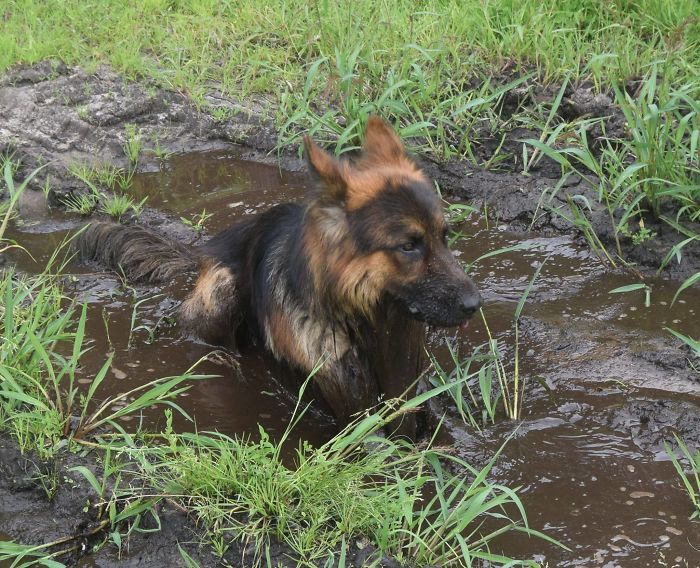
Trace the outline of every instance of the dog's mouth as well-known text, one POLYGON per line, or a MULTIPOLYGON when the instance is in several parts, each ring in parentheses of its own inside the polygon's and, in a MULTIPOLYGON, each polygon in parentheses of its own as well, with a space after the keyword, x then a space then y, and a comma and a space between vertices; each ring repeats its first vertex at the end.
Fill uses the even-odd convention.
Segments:
POLYGON ((445 318, 437 317, 425 314, 417 306, 410 304, 406 304, 405 306, 411 317, 419 321, 425 322, 428 325, 440 328, 457 328, 461 331, 466 331, 469 326, 471 315, 459 318, 452 316, 445 318))

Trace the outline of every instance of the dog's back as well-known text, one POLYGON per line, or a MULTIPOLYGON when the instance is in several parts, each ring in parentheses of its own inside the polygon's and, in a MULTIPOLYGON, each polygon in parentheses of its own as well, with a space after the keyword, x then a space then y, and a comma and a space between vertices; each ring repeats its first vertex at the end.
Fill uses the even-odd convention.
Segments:
POLYGON ((111 267, 130 282, 166 283, 184 275, 198 275, 194 287, 186 292, 186 297, 178 310, 178 320, 183 330, 208 342, 233 347, 235 330, 241 322, 246 321, 248 332, 257 336, 261 331, 258 321, 263 321, 273 290, 270 284, 279 278, 280 272, 297 273, 289 262, 297 252, 292 249, 298 241, 303 206, 289 203, 278 205, 262 213, 236 222, 199 247, 188 247, 142 227, 111 222, 93 222, 77 236, 76 247, 81 258, 111 267))

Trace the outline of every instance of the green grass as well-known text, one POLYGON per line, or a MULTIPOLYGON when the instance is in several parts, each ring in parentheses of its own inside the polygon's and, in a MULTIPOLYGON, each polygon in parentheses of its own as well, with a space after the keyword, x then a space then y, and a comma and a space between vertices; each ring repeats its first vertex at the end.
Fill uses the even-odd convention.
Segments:
MULTIPOLYGON (((439 362, 431 353, 432 375, 428 378, 434 386, 447 386, 447 393, 453 400, 457 411, 464 422, 478 429, 483 425, 495 423, 499 407, 502 406, 507 419, 516 420, 522 419, 522 408, 526 393, 526 379, 520 375, 520 319, 527 299, 547 259, 542 262, 538 265, 519 300, 514 311, 512 328, 514 332, 513 357, 511 361, 506 360, 503 347, 499 341, 491 333, 484 310, 479 310, 488 338, 488 342, 475 347, 469 356, 461 357, 457 346, 448 340, 447 345, 453 367, 449 372, 439 362)), ((474 260, 467 269, 484 259, 516 250, 520 247, 516 245, 491 251, 474 260)))
MULTIPOLYGON (((444 388, 416 397, 397 410, 394 403, 362 418, 319 449, 302 443, 291 468, 282 459, 282 447, 296 421, 279 441, 272 442, 261 428, 259 441, 209 433, 174 434, 169 427, 163 434, 127 433, 118 424, 119 418, 162 403, 184 414, 174 400, 185 389, 184 382, 197 377, 188 372, 180 376, 150 382, 127 392, 100 398, 99 389, 112 362, 109 355, 86 391, 78 391, 76 377, 85 348, 86 305, 67 304, 57 285, 49 276, 22 279, 7 271, 0 280, 0 292, 5 301, 0 328, 0 429, 15 438, 25 452, 36 452, 44 460, 52 460, 67 448, 85 446, 99 450, 105 474, 100 480, 85 466, 74 469, 90 483, 94 493, 88 497, 96 518, 95 532, 104 531, 115 546, 121 548, 146 514, 157 519, 154 505, 166 497, 194 515, 206 529, 205 540, 224 552, 233 540, 246 539, 255 544, 260 561, 272 538, 287 543, 306 564, 334 554, 347 540, 366 539, 382 552, 419 565, 471 565, 481 559, 502 563, 510 560, 490 551, 490 540, 512 529, 538 536, 529 526, 519 496, 510 488, 487 481, 498 454, 480 470, 435 447, 419 447, 378 437, 377 432, 403 413, 411 411, 444 388), (485 519, 492 519, 488 529, 481 528, 485 519)), ((39 546, 1 545, 0 554, 15 559, 39 555, 44 565, 73 548, 65 548, 70 538, 39 546)))
POLYGON ((236 3, 207 0, 132 2, 101 1, 93 3, 21 0, 11 1, 5 10, 0 58, 0 70, 18 61, 33 63, 49 57, 60 57, 69 63, 108 62, 118 70, 134 76, 145 74, 197 94, 208 80, 218 81, 231 94, 243 89, 268 92, 284 87, 285 80, 299 88, 311 63, 322 57, 336 58, 336 49, 345 59, 356 50, 363 84, 383 83, 393 62, 411 63, 421 51, 431 54, 432 63, 425 73, 434 76, 435 83, 458 86, 476 66, 485 64, 497 68, 512 61, 538 67, 544 78, 561 78, 564 73, 590 73, 601 79, 622 79, 642 73, 652 60, 668 59, 675 79, 697 75, 699 62, 692 55, 698 44, 698 24, 693 0, 639 0, 602 3, 592 0, 480 2, 476 0, 416 3, 403 1, 337 3, 326 1, 279 0, 262 4, 248 0, 236 3))
MULTIPOLYGON (((96 394, 110 367, 112 355, 108 355, 85 393, 79 389, 77 380, 81 367, 81 358, 89 348, 85 334, 87 318, 87 304, 69 300, 63 295, 56 275, 65 267, 66 261, 60 262, 67 245, 67 241, 53 253, 42 273, 34 276, 18 274, 11 268, 0 272, 0 417, 0 429, 9 431, 23 450, 36 450, 44 457, 50 456, 63 440, 82 440, 92 433, 116 424, 120 418, 158 404, 165 404, 182 411, 172 400, 187 387, 180 387, 182 382, 197 377, 190 369, 181 376, 159 379, 139 386, 129 392, 103 398, 98 404, 96 394), (110 408, 120 402, 118 411, 110 408)), ((11 215, 28 183, 40 170, 35 170, 17 187, 14 182, 11 163, 7 161, 4 168, 4 179, 9 195, 9 205, 0 226, 0 252, 14 245, 5 239, 5 232, 11 215)))
POLYGON ((667 453, 671 459, 684 488, 688 494, 693 507, 693 511, 690 516, 691 519, 700 519, 700 451, 691 451, 685 443, 674 433, 675 440, 682 457, 677 457, 671 447, 666 443, 664 444, 667 453))
MULTIPOLYGON (((663 328, 678 339, 690 349, 692 354, 697 358, 700 358, 700 341, 696 340, 677 331, 667 327, 663 328)), ((700 369, 696 369, 696 371, 700 372, 700 369)))
MULTIPOLYGON (((253 93, 272 94, 284 141, 293 140, 299 129, 311 128, 344 148, 357 142, 366 114, 378 112, 402 126, 404 136, 427 135, 426 148, 440 156, 469 155, 477 131, 490 135, 504 126, 494 110, 504 90, 487 78, 496 75, 524 75, 532 69, 544 83, 587 77, 604 88, 647 73, 651 63, 663 61, 664 80, 675 86, 690 84, 696 96, 698 91, 700 32, 695 0, 619 0, 601 3, 597 0, 525 1, 430 0, 419 5, 407 0, 341 2, 282 0, 260 4, 251 0, 233 3, 208 0, 129 2, 102 1, 93 3, 25 0, 15 0, 5 9, 0 36, 0 71, 17 62, 33 63, 50 57, 85 66, 107 63, 130 77, 154 78, 159 84, 188 93, 200 104, 213 83, 227 95, 244 96, 253 93)), ((137 162, 138 136, 127 137, 131 163, 137 162)))
POLYGON ((200 213, 192 214, 189 218, 185 217, 180 217, 181 222, 190 228, 194 229, 199 235, 204 231, 206 222, 213 216, 213 213, 207 213, 206 209, 203 209, 200 213))
POLYGON ((50 545, 26 545, 10 541, 0 541, 0 561, 3 561, 13 568, 17 567, 42 566, 46 568, 65 568, 65 564, 53 559, 54 555, 49 552, 50 545))
POLYGON ((130 186, 135 172, 132 167, 127 171, 110 164, 103 164, 97 163, 90 165, 78 163, 70 163, 67 170, 77 179, 89 186, 98 186, 113 190, 121 189, 126 191, 130 186))
POLYGON ((480 470, 431 445, 423 448, 377 436, 378 430, 402 413, 409 411, 446 388, 442 387, 403 404, 397 411, 392 403, 357 421, 318 449, 303 443, 296 449, 293 468, 282 462, 282 447, 295 421, 278 442, 271 441, 261 426, 259 440, 231 438, 217 432, 174 435, 166 431, 163 445, 125 449, 139 464, 147 485, 154 486, 197 518, 222 554, 234 540, 252 541, 260 560, 271 540, 283 541, 296 553, 302 566, 319 562, 351 540, 365 539, 377 547, 376 562, 382 554, 391 554, 401 562, 419 566, 428 565, 470 566, 483 560, 504 564, 510 560, 490 550, 490 541, 498 535, 513 530, 547 538, 528 527, 524 509, 515 491, 487 480, 500 451, 480 470), (455 467, 461 474, 450 473, 455 467))
POLYGON ((86 194, 72 194, 65 197, 62 202, 66 212, 71 213, 75 213, 83 216, 87 216, 94 212, 98 205, 99 197, 92 193, 86 194))
POLYGON ((124 147, 125 155, 129 161, 129 166, 127 171, 112 165, 71 163, 68 167, 69 173, 85 184, 88 193, 73 193, 63 198, 62 203, 67 212, 75 213, 85 216, 92 214, 96 209, 112 218, 119 223, 127 213, 131 212, 137 217, 141 214, 147 198, 137 201, 126 193, 130 189, 142 149, 142 135, 133 128, 127 128, 127 137, 124 147))
POLYGON ((655 67, 644 80, 636 99, 614 86, 615 100, 624 115, 629 136, 621 138, 606 137, 599 157, 592 147, 587 135, 590 122, 584 123, 578 131, 574 145, 564 148, 557 147, 557 140, 553 139, 551 144, 532 140, 526 141, 559 163, 563 169, 563 177, 575 171, 595 190, 599 201, 608 205, 614 211, 619 209, 624 213, 614 226, 618 233, 635 217, 656 220, 663 219, 663 203, 673 203, 677 221, 697 221, 700 217, 700 163, 698 159, 700 148, 700 101, 689 94, 691 87, 689 83, 678 89, 671 89, 665 82, 663 88, 657 87, 658 75, 655 67))
MULTIPOLYGON (((626 184, 632 187, 632 194, 639 196, 639 204, 655 219, 660 219, 663 213, 662 208, 664 201, 675 201, 676 220, 687 219, 695 222, 700 219, 700 163, 698 159, 700 148, 700 101, 691 94, 692 86, 686 85, 676 90, 663 83, 661 89, 657 85, 656 67, 644 82, 636 99, 616 88, 616 100, 624 114, 631 138, 620 140, 621 148, 611 155, 612 159, 605 169, 620 177, 627 171, 626 184), (633 160, 632 164, 625 163, 628 156, 633 160)), ((617 203, 626 198, 621 188, 617 188, 619 194, 611 196, 617 203)), ((633 198, 626 208, 637 207, 633 198)))
POLYGON ((143 136, 140 130, 135 125, 127 124, 125 130, 125 141, 123 145, 123 151, 129 162, 129 170, 136 169, 143 149, 143 136))
POLYGON ((103 195, 100 205, 100 210, 111 217, 118 222, 130 211, 138 217, 143 209, 144 204, 148 197, 138 202, 130 196, 122 194, 103 195))
MULTIPOLYGON (((61 453, 84 446, 102 448, 95 440, 110 430, 124 432, 119 423, 120 419, 158 405, 166 405, 188 417, 174 400, 188 388, 185 382, 209 377, 194 374, 192 368, 181 375, 149 381, 129 391, 105 396, 100 388, 111 365, 112 355, 107 355, 104 364, 92 378, 89 387, 79 388, 77 379, 82 372, 81 359, 89 348, 86 336, 87 306, 65 297, 61 291, 60 280, 56 275, 65 265, 57 261, 63 253, 63 245, 52 256, 43 273, 33 276, 20 275, 10 268, 0 272, 0 425, 0 431, 15 440, 22 452, 35 456, 44 465, 35 467, 34 483, 43 489, 48 499, 52 500, 62 483, 57 459, 61 453)), ((140 520, 146 514, 158 519, 153 504, 159 499, 134 493, 130 484, 123 488, 120 484, 124 461, 113 462, 107 447, 101 457, 105 475, 100 485, 87 467, 74 468, 77 473, 83 475, 97 492, 99 500, 96 522, 85 535, 71 535, 38 545, 26 545, 8 541, 0 543, 0 561, 11 561, 13 566, 35 565, 57 568, 65 566, 57 558, 81 549, 85 544, 75 540, 105 532, 120 550, 122 539, 139 529, 140 520)), ((9 217, 27 183, 16 188, 7 162, 5 179, 11 197, 5 219, 9 217)), ((0 251, 14 245, 4 239, 6 222, 0 225, 0 251)))
POLYGON ((62 199, 62 203, 66 211, 70 213, 76 213, 85 216, 92 214, 96 209, 112 218, 119 223, 127 213, 131 212, 137 217, 141 214, 147 197, 139 201, 128 195, 123 193, 115 193, 103 192, 99 190, 90 182, 86 182, 90 193, 75 193, 67 196, 62 199))
POLYGON ((657 67, 653 67, 642 83, 636 99, 614 86, 616 102, 625 117, 627 134, 622 137, 603 137, 600 150, 594 150, 587 133, 593 121, 584 121, 577 130, 573 142, 563 148, 557 138, 545 141, 530 139, 525 142, 560 165, 562 169, 562 178, 556 186, 542 195, 543 206, 580 229, 593 249, 615 266, 614 256, 625 262, 621 241, 625 237, 637 246, 656 235, 647 225, 660 222, 689 237, 670 252, 662 267, 674 256, 680 261, 682 247, 700 237, 690 227, 700 219, 700 101, 690 93, 695 89, 690 83, 674 89, 665 82, 658 85, 657 67), (598 237, 586 215, 592 205, 584 195, 567 195, 567 207, 553 207, 553 200, 571 174, 577 174, 594 191, 596 198, 608 214, 615 250, 608 250, 598 237))
MULTIPOLYGON (((25 0, 9 2, 0 16, 0 73, 16 62, 31 63, 51 57, 91 68, 105 62, 132 79, 154 79, 159 85, 182 91, 205 108, 204 95, 214 84, 227 95, 271 94, 282 145, 293 143, 302 129, 341 152, 358 146, 366 117, 378 113, 395 122, 404 138, 419 137, 418 148, 439 158, 464 157, 487 168, 499 165, 506 132, 516 126, 528 126, 539 134, 523 150, 523 170, 532 170, 546 155, 563 165, 562 182, 542 198, 545 207, 571 171, 579 173, 608 210, 618 246, 610 252, 590 227, 585 196, 570 196, 565 214, 612 263, 622 237, 645 241, 644 217, 659 219, 683 233, 686 221, 698 219, 698 117, 700 28, 695 0, 565 0, 560 2, 455 0, 348 2, 283 0, 267 3, 204 0, 94 3, 25 0), (507 117, 498 112, 505 95, 530 77, 546 84, 586 79, 614 94, 627 122, 630 136, 605 142, 598 153, 588 143, 589 120, 567 125, 558 117, 564 86, 551 103, 507 117), (480 137, 501 140, 492 156, 476 158, 480 137), (640 94, 633 98, 620 89, 627 79, 646 76, 640 94)), ((141 512, 152 511, 154 501, 138 495, 129 481, 121 493, 121 469, 112 459, 115 450, 129 456, 158 498, 171 498, 202 522, 209 542, 222 554, 234 539, 252 538, 262 562, 270 538, 285 541, 304 561, 333 562, 351 540, 361 538, 408 563, 448 565, 508 561, 489 551, 491 537, 507 530, 528 530, 517 493, 487 481, 492 462, 478 470, 435 447, 413 447, 376 436, 397 410, 389 405, 359 421, 321 448, 299 447, 293 468, 281 461, 281 441, 272 442, 262 430, 259 440, 235 439, 216 433, 176 434, 169 430, 144 442, 123 431, 110 438, 102 432, 118 426, 119 416, 107 410, 115 399, 97 403, 96 392, 108 369, 109 357, 86 393, 77 390, 75 378, 85 346, 85 307, 64 299, 53 277, 16 278, 8 271, 1 282, 0 423, 25 448, 50 458, 67 442, 97 446, 107 465, 103 480, 79 470, 93 488, 99 525, 119 548, 141 512)), ((105 196, 102 188, 127 190, 144 148, 140 130, 128 127, 124 147, 129 169, 75 166, 72 171, 91 189, 91 203, 75 202, 81 212, 97 206, 117 218, 136 205, 128 195, 105 196)), ((491 338, 477 379, 487 418, 493 422, 498 401, 508 416, 518 417, 524 394, 516 357, 508 374, 497 342, 491 338)), ((132 397, 124 413, 155 403, 173 405, 185 376, 144 384, 143 391, 114 395, 120 400, 132 397)), ((472 371, 458 364, 459 373, 445 373, 436 392, 450 391, 457 401, 478 401, 465 384, 472 371)), ((15 190, 12 159, 4 159, 2 172, 10 197, 1 215, 0 250, 11 245, 1 240, 24 184, 15 190)), ((47 548, 0 544, 0 558, 34 554, 47 548)), ((681 257, 683 245, 670 250, 668 260, 681 257)), ((221 110, 210 110, 219 119, 227 118, 221 110)), ((687 489, 694 479, 682 474, 687 489)), ((522 301, 514 317, 516 332, 522 301)))
POLYGON ((4 303, 0 311, 0 421, 25 451, 36 450, 45 457, 50 456, 63 440, 84 440, 92 433, 114 425, 121 418, 158 404, 165 404, 182 411, 172 400, 187 388, 180 384, 195 377, 191 370, 180 376, 160 379, 139 386, 129 392, 103 397, 98 391, 110 367, 112 356, 108 355, 86 391, 79 389, 77 380, 81 367, 81 357, 87 351, 85 329, 87 318, 87 304, 77 305, 64 297, 54 277, 47 273, 33 277, 21 277, 10 270, 4 272, 0 280, 0 293, 4 303), (118 404, 118 410, 111 409, 118 404))
POLYGON ((36 169, 26 177, 21 184, 15 185, 14 176, 18 163, 7 157, 0 161, 2 165, 2 186, 0 186, 0 254, 11 248, 17 247, 18 245, 5 239, 5 233, 10 222, 16 212, 20 197, 31 181, 42 168, 36 169))
MULTIPOLYGON (((238 97, 254 93, 269 94, 280 130, 280 147, 295 143, 301 131, 309 132, 341 152, 357 147, 368 115, 380 114, 396 123, 403 138, 418 138, 413 146, 441 158, 462 157, 486 167, 496 167, 506 156, 500 153, 508 131, 521 125, 540 133, 531 152, 523 146, 524 170, 528 171, 545 155, 555 155, 568 170, 584 170, 602 202, 609 206, 616 239, 627 237, 638 243, 653 237, 642 217, 666 218, 663 203, 672 202, 671 221, 697 220, 700 213, 698 171, 698 96, 700 92, 700 23, 695 0, 565 0, 557 2, 526 1, 431 0, 418 6, 407 0, 338 2, 282 0, 262 4, 248 0, 234 3, 206 0, 133 2, 119 3, 107 0, 92 3, 22 0, 10 2, 3 15, 0 39, 0 72, 16 62, 33 63, 50 57, 85 66, 107 63, 131 78, 151 78, 161 85, 188 93, 195 101, 204 104, 204 95, 214 85, 226 94, 238 97), (613 92, 627 122, 630 136, 604 143, 600 156, 589 148, 586 120, 579 125, 577 146, 561 150, 560 142, 571 137, 577 125, 564 124, 557 116, 566 84, 581 79, 591 80, 597 88, 613 92), (520 84, 530 74, 541 83, 562 84, 552 103, 503 117, 498 110, 505 94, 520 84), (477 157, 476 147, 482 139, 500 140, 491 156, 477 157), (634 98, 622 89, 625 82, 647 76, 634 98)), ((566 215, 603 257, 614 263, 614 257, 587 224, 585 200, 571 200, 566 215)), ((135 125, 126 128, 124 150, 132 173, 143 150, 143 136, 135 125)), ((121 175, 120 188, 128 187, 130 175, 121 175)), ((86 212, 86 202, 76 208, 86 212)))

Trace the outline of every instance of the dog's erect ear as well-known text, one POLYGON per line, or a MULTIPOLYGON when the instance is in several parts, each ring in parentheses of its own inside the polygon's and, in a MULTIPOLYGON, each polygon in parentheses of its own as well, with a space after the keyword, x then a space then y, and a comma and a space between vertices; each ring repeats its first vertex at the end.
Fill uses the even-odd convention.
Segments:
POLYGON ((318 174, 324 183, 326 191, 330 196, 340 201, 344 200, 346 195, 347 185, 344 175, 345 167, 341 162, 322 149, 308 136, 304 136, 304 144, 306 156, 311 169, 318 174))
POLYGON ((390 124, 376 116, 370 116, 367 122, 364 142, 362 148, 361 162, 377 164, 396 165, 403 164, 407 158, 404 145, 390 124))

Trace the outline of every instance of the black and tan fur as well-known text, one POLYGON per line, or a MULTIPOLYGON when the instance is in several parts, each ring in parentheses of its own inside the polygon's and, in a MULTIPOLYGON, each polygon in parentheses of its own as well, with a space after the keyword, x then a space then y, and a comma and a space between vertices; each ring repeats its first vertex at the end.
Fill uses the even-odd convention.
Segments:
POLYGON ((355 413, 374 405, 381 395, 398 396, 414 381, 420 369, 426 323, 446 327, 463 324, 480 305, 479 293, 447 248, 447 227, 433 185, 410 159, 392 128, 378 118, 369 118, 362 150, 354 161, 336 159, 305 137, 305 147, 310 168, 319 176, 319 189, 302 204, 280 204, 262 213, 238 221, 198 249, 186 249, 142 229, 107 223, 92 224, 78 239, 83 257, 119 267, 128 278, 154 281, 187 271, 200 271, 195 285, 179 308, 181 326, 211 343, 231 344, 242 335, 259 340, 275 357, 306 374, 321 360, 325 361, 315 378, 316 387, 337 416, 345 422, 355 413))

